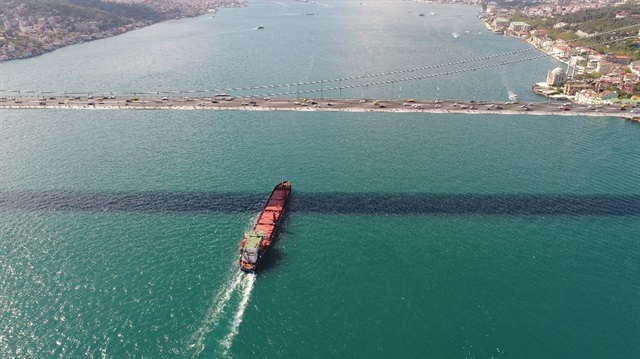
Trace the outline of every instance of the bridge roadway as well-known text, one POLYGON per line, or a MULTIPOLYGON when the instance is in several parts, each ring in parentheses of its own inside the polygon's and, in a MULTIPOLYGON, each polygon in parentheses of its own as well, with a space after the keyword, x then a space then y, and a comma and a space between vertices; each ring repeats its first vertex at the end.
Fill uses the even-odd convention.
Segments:
POLYGON ((89 98, 83 97, 56 97, 40 98, 32 97, 0 98, 0 109, 125 109, 170 110, 285 110, 312 111, 348 111, 359 112, 466 113, 475 114, 479 113, 510 114, 593 116, 621 117, 640 122, 640 109, 631 108, 623 110, 618 106, 611 105, 595 106, 557 102, 518 103, 494 101, 432 100, 381 100, 341 99, 311 99, 307 100, 289 99, 266 99, 232 98, 213 100, 209 98, 161 97, 138 97, 89 98))

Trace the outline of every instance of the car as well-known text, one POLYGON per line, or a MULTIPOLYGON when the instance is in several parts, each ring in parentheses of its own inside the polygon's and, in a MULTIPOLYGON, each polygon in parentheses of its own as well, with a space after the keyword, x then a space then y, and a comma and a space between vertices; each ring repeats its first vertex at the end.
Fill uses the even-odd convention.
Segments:
POLYGON ((328 102, 326 105, 327 106, 333 106, 333 103, 328 102))
POLYGON ((412 106, 417 109, 421 109, 424 107, 420 104, 416 104, 412 106))
POLYGON ((365 103, 368 101, 366 99, 363 99, 359 100, 359 103, 365 103))
POLYGON ((566 111, 572 110, 568 107, 566 106, 562 108, 565 112, 566 111))
POLYGON ((403 106, 411 106, 411 104, 407 102, 403 103, 403 106))
POLYGON ((410 103, 415 102, 415 100, 411 98, 406 101, 410 103))
POLYGON ((298 101, 294 102, 294 105, 301 105, 302 103, 298 101))
POLYGON ((378 108, 386 108, 387 106, 382 104, 378 106, 380 107, 378 108))

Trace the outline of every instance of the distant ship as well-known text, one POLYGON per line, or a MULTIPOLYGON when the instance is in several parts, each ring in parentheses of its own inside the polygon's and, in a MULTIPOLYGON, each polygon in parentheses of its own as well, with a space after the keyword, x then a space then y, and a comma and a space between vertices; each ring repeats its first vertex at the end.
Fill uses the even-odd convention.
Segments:
POLYGON ((242 271, 250 273, 254 273, 262 259, 272 245, 283 218, 291 191, 291 185, 289 181, 284 181, 276 185, 255 224, 253 230, 246 233, 241 243, 239 264, 242 271))
POLYGON ((457 32, 455 32, 453 33, 452 34, 454 38, 459 38, 460 36, 461 35, 457 32))

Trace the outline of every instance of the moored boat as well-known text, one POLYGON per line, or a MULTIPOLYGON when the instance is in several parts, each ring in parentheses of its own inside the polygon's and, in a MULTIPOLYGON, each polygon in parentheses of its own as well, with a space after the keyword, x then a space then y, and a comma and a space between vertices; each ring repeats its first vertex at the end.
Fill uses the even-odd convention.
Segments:
POLYGON ((241 243, 239 264, 241 270, 245 272, 254 273, 263 258, 267 252, 272 246, 284 215, 291 191, 291 185, 289 181, 284 181, 275 186, 270 196, 252 230, 246 233, 241 243))

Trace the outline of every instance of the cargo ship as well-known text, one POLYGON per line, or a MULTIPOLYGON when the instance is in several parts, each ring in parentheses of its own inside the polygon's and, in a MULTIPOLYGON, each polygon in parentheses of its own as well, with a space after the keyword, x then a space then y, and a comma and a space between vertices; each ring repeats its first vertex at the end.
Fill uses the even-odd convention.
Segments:
POLYGON ((291 185, 289 181, 284 181, 275 186, 257 221, 252 230, 246 233, 241 243, 239 264, 242 271, 249 273, 254 273, 262 259, 273 244, 276 235, 284 215, 291 191, 291 185))

